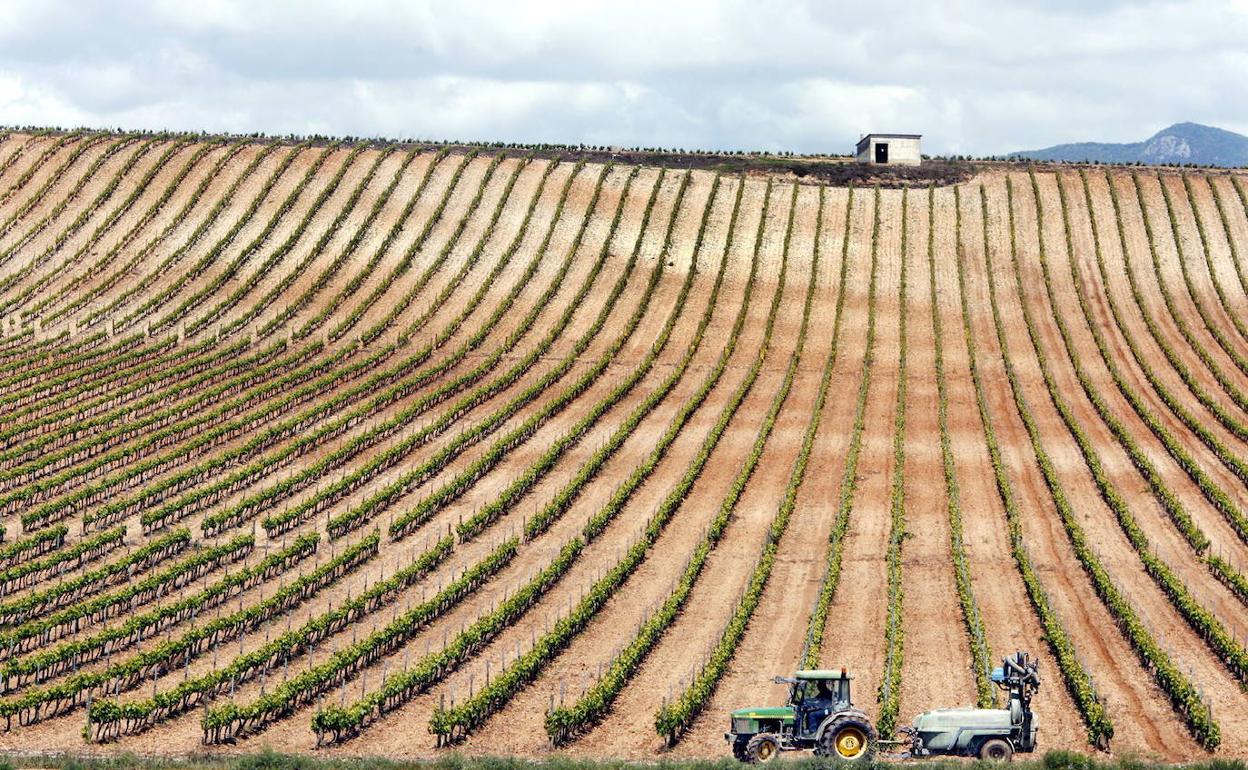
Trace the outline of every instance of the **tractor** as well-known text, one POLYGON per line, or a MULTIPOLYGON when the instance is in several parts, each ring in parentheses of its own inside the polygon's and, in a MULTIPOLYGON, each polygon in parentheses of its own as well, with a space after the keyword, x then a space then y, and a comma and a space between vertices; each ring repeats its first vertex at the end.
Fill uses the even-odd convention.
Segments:
POLYGON ((725 736, 738 760, 751 763, 772 762, 782 751, 811 750, 817 755, 850 762, 868 762, 879 748, 907 747, 901 758, 947 755, 976 756, 984 760, 1010 761, 1014 753, 1034 751, 1038 727, 1029 702, 1039 687, 1038 664, 1021 652, 1004 659, 1002 667, 993 671, 991 680, 1008 693, 1007 709, 938 709, 920 714, 913 725, 898 729, 908 740, 881 741, 865 712, 853 706, 850 683, 853 677, 846 669, 798 671, 793 677, 777 677, 772 681, 791 685, 787 706, 740 709, 731 713, 731 729, 725 736))
POLYGON ((813 750, 816 755, 833 757, 848 761, 866 761, 871 757, 877 743, 876 732, 865 712, 853 707, 851 695, 852 675, 843 668, 837 670, 803 670, 790 677, 774 677, 774 683, 791 685, 787 706, 741 709, 731 713, 731 731, 725 735, 737 759, 751 763, 764 763, 774 760, 781 751, 813 750))

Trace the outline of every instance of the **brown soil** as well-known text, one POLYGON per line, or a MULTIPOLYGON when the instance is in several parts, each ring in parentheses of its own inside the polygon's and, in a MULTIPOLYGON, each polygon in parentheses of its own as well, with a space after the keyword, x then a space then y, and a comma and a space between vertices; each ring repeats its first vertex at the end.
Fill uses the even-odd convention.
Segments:
MULTIPOLYGON (((868 363, 871 377, 855 494, 852 498, 849 529, 845 539, 842 570, 836 594, 828 612, 829 620, 819 659, 825 668, 845 666, 855 672, 859 682, 854 702, 873 717, 878 714, 874 693, 883 671, 885 644, 883 633, 887 606, 886 567, 884 559, 890 529, 889 502, 892 467, 893 416, 896 398, 898 326, 894 321, 898 312, 900 227, 882 212, 877 262, 875 348, 868 363)), ((855 264, 855 284, 846 308, 847 334, 866 334, 868 293, 871 270, 870 237, 874 207, 870 192, 856 191, 849 253, 855 264)), ((846 388, 846 401, 856 401, 858 383, 846 388)), ((837 462, 830 471, 835 474, 842 473, 837 462)), ((881 206, 894 210, 882 195, 881 206)), ((849 431, 853 418, 843 423, 849 431)))
POLYGON ((900 257, 906 260, 908 286, 906 439, 904 479, 906 530, 914 535, 905 540, 902 551, 904 596, 903 621, 906 632, 902 673, 901 714, 904 721, 935 704, 960 705, 976 702, 970 650, 965 629, 946 621, 961 614, 952 565, 950 533, 940 442, 929 437, 939 436, 938 404, 927 256, 928 219, 926 194, 910 191, 908 198, 908 250, 900 257))
MULTIPOLYGON (((972 589, 980 610, 990 651, 996 656, 1023 649, 1041 656, 1043 671, 1059 671, 1044 638, 1043 631, 1011 555, 1005 512, 993 479, 993 469, 985 441, 969 367, 970 362, 962 329, 956 266, 951 252, 937 252, 936 266, 938 302, 942 326, 942 348, 948 393, 948 422, 960 494, 965 548, 971 571, 972 589)), ((1069 735, 1083 730, 1074 705, 1064 687, 1042 688, 1037 697, 1038 706, 1058 721, 1048 730, 1069 735)), ((933 226, 939 244, 955 240, 954 207, 951 191, 937 191, 933 226)), ((977 361, 981 367, 989 363, 981 360, 988 350, 987 340, 977 342, 977 361)))
MULTIPOLYGON (((726 276, 703 345, 671 392, 645 417, 563 516, 488 584, 326 699, 348 703, 377 688, 385 675, 437 648, 543 568, 643 459, 716 362, 743 297, 756 228, 762 226, 759 276, 742 337, 724 376, 623 510, 538 603, 458 670, 327 755, 436 756, 426 723, 439 702, 460 702, 509 663, 623 553, 685 469, 757 354, 778 275, 792 183, 799 181, 787 280, 763 370, 687 498, 638 569, 581 634, 459 748, 469 754, 545 755, 544 713, 552 700, 577 698, 670 591, 744 461, 793 351, 807 286, 816 281, 812 325, 797 377, 760 461, 683 611, 627 684, 604 721, 562 751, 584 757, 723 756, 727 711, 779 701, 786 693, 769 679, 796 667, 824 570, 861 378, 869 365, 871 388, 840 583, 819 648, 820 663, 854 670, 856 703, 874 715, 883 663, 892 478, 901 472, 906 497, 901 718, 975 700, 970 648, 955 585, 941 450, 927 254, 927 190, 908 190, 908 246, 902 254, 902 190, 881 190, 875 352, 865 356, 874 192, 859 186, 846 224, 847 189, 826 188, 822 232, 815 232, 820 181, 839 183, 862 171, 846 162, 704 156, 677 211, 681 169, 667 171, 645 232, 640 219, 660 169, 642 167, 621 202, 632 160, 664 166, 666 154, 617 155, 595 209, 587 212, 599 166, 580 169, 535 275, 476 350, 431 381, 310 453, 184 521, 202 544, 201 520, 309 466, 478 364, 516 330, 520 341, 479 383, 498 376, 543 339, 581 286, 603 246, 618 202, 623 212, 603 269, 553 345, 521 379, 458 417, 454 426, 331 507, 339 515, 436 453, 558 365, 599 313, 636 242, 641 256, 607 322, 562 378, 372 520, 380 529, 482 456, 498 437, 540 411, 616 340, 656 266, 662 277, 636 331, 591 386, 418 531, 396 542, 384 535, 380 554, 280 619, 119 696, 126 703, 178 685, 341 603, 401 566, 528 471, 541 454, 637 366, 653 345, 693 264, 698 271, 669 343, 636 387, 602 416, 514 506, 401 597, 265 677, 240 684, 232 697, 243 704, 384 624, 518 530, 561 488, 670 372, 688 349, 727 244, 726 276), (651 726, 656 709, 684 686, 730 618, 779 504, 814 403, 841 288, 846 294, 839 351, 813 455, 762 601, 705 710, 669 755, 651 726), (905 467, 894 468, 892 445, 898 374, 901 260, 908 277, 905 467), (569 273, 527 328, 519 326, 554 277, 586 214, 589 223, 569 273), (730 207, 744 182, 740 219, 728 233, 730 207), (761 204, 768 172, 778 177, 765 218, 761 204), (693 247, 707 202, 711 212, 700 252, 693 247), (656 264, 671 217, 676 221, 663 265, 656 264), (844 233, 848 232, 846 287, 839 286, 844 233), (712 201, 712 170, 727 171, 712 201)), ((956 240, 953 188, 936 188, 932 227, 951 436, 972 588, 994 658, 1022 649, 1039 657, 1045 685, 1037 697, 1042 749, 1092 750, 1015 565, 975 398, 959 303, 957 258, 963 256, 978 369, 1021 517, 1024 543, 1051 604, 1115 722, 1114 752, 1180 760, 1203 753, 1096 594, 1073 553, 1011 393, 989 307, 979 188, 988 196, 988 241, 1010 358, 1061 484, 1101 561, 1149 629, 1211 705, 1223 733, 1223 756, 1248 756, 1248 695, 1146 573, 1051 401, 1020 310, 1020 285, 1056 386, 1159 557, 1234 636, 1248 637, 1243 602, 1212 576, 1176 528, 1080 386, 1054 319, 1060 312, 1095 389, 1220 555, 1248 570, 1246 545, 1119 393, 1088 326, 1100 328, 1126 381, 1212 481, 1237 505, 1248 508, 1248 489, 1167 406, 1125 344, 1131 334, 1159 382, 1238 456, 1248 447, 1208 412, 1163 355, 1142 319, 1146 309, 1204 392, 1237 420, 1248 422, 1233 393, 1248 392, 1248 378, 1201 320, 1202 308, 1234 354, 1248 357, 1248 343, 1231 322, 1248 300, 1233 258, 1248 258, 1248 217, 1229 176, 1193 174, 1190 199, 1180 176, 1143 173, 1144 213, 1127 172, 1088 169, 1091 211, 1075 171, 1040 168, 1041 221, 1026 172, 985 165, 973 180, 933 165, 923 179, 961 180, 962 250, 956 240), (1125 247, 1146 307, 1132 297, 1107 184, 1115 185, 1122 208, 1125 247), (1178 319, 1170 316, 1149 254, 1143 216, 1147 216, 1178 319), (1185 284, 1161 191, 1169 190, 1193 290, 1185 284), (1019 275, 1010 264, 1006 174, 1012 179, 1019 275), (1184 323, 1231 386, 1225 389, 1180 333, 1184 323), (1205 224, 1210 259, 1227 298, 1217 297, 1192 212, 1205 224), (1039 224, 1057 300, 1051 303, 1042 280, 1039 224), (1091 318, 1075 302, 1071 262, 1078 267, 1091 318), (1095 222, 1109 282, 1097 270, 1091 223, 1095 222), (1068 250, 1057 185, 1066 192, 1071 231, 1068 250), (1110 296, 1123 312, 1124 330, 1113 322, 1110 296), (1228 222, 1220 218, 1211 189, 1219 191, 1228 222)), ((168 315, 235 263, 322 150, 303 150, 219 259, 193 280, 185 274, 239 218, 284 156, 280 148, 241 186, 233 201, 182 258, 114 311, 119 321, 167 289, 174 296, 143 323, 200 319, 242 286, 240 301, 195 338, 211 341, 216 325, 240 317, 292 272, 300 273, 239 334, 243 339, 314 285, 356 233, 403 160, 399 152, 386 159, 323 251, 310 253, 380 151, 364 150, 290 252, 264 277, 256 270, 293 231, 350 151, 337 148, 261 247, 183 320, 168 315)), ((409 330, 408 356, 455 318, 514 240, 548 161, 542 152, 522 170, 492 232, 485 231, 519 155, 500 163, 475 212, 467 211, 492 157, 472 159, 412 263, 347 334, 307 363, 344 351, 357 362, 409 330), (374 343, 359 349, 356 336, 386 317, 448 245, 448 258, 374 343), (484 235, 481 257, 454 286, 459 270, 484 235)), ((79 319, 126 291, 180 247, 260 149, 250 145, 227 165, 180 223, 173 220, 224 150, 214 150, 198 162, 152 221, 133 229, 196 148, 178 152, 114 224, 94 234, 161 154, 164 144, 150 150, 106 201, 38 267, 3 293, 10 297, 46 280, 29 302, 50 298, 45 314, 85 297, 79 319), (79 282, 74 277, 127 237, 108 270, 119 269, 172 223, 170 233, 111 287, 107 271, 79 282)), ((470 339, 519 280, 546 233, 572 162, 551 173, 517 251, 475 309, 427 363, 435 365, 470 339)), ((349 262, 261 347, 306 324, 366 266, 416 190, 435 154, 425 150, 412 162, 349 262)), ((389 250, 312 339, 335 327, 387 279, 429 220, 463 154, 456 150, 438 166, 389 250)), ((13 338, 0 339, 0 354, 15 362, 46 353, 89 383, 110 374, 88 369, 108 348, 80 337, 41 348, 13 338), (72 365, 69 355, 101 351, 72 365)), ((15 252, 15 266, 53 245, 138 146, 107 160, 59 216, 15 252)), ((181 753, 199 747, 199 709, 103 750, 181 753)), ((0 735, 0 749, 82 746, 79 710, 0 735)), ((315 749, 308 708, 220 752, 315 749)), ((453 408, 445 400, 279 506, 295 505, 386 451, 453 408)), ((0 240, 5 249, 63 200, 107 145, 103 141, 80 158, 0 240)), ((18 133, 0 141, 0 161, 23 153, 0 177, 2 191, 37 163, 52 140, 18 133)), ((16 212, 74 149, 69 144, 47 157, 25 185, 0 202, 0 218, 16 212)), ((371 525, 330 544, 275 582, 288 582, 371 531, 371 525)), ((325 531, 324 512, 274 542, 259 529, 256 559, 302 532, 325 531)), ((113 655, 112 662, 154 648, 191 627, 186 622, 113 655)), ((141 608, 176 601, 221 578, 224 568, 141 608)), ((230 601, 222 612, 255 605, 277 587, 263 584, 230 601)), ((254 432, 287 418, 268 409, 281 393, 255 405, 254 432)), ((171 380, 155 392, 177 404, 193 396, 171 380)), ((311 403, 326 403, 361 379, 329 387, 311 403)), ((118 552, 66 573, 65 580, 122 557, 118 552)), ((249 431, 204 455, 215 457, 255 435, 249 431)), ((134 546, 144 540, 136 514, 126 521, 134 546)), ((2 517, 6 532, 20 534, 19 511, 2 517)), ((355 403, 306 425, 313 431, 355 403)), ((36 395, 49 386, 32 379, 22 387, 36 395)), ((178 471, 172 468, 143 481, 152 485, 178 471)), ((71 519, 70 544, 85 536, 71 519)), ((56 577, 14 594, 45 590, 56 577)))

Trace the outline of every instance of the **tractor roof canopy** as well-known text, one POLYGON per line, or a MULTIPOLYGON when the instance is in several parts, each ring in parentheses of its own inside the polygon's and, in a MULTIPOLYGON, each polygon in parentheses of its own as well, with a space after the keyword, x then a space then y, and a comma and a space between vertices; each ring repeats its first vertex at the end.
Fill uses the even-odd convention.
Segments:
POLYGON ((855 677, 842 667, 838 669, 820 670, 803 670, 796 672, 795 677, 800 680, 849 680, 855 677))

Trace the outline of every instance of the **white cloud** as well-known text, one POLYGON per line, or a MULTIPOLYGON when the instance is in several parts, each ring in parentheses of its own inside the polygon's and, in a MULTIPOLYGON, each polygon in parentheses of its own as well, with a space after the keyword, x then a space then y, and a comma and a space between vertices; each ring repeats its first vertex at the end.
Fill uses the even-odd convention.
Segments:
POLYGON ((54 94, 24 82, 20 75, 10 72, 0 71, 0 115, 4 115, 4 123, 10 125, 30 125, 73 127, 90 124, 92 118, 86 113, 77 109, 54 94))
MULTIPOLYGON (((252 26, 246 5, 230 0, 196 0, 189 2, 182 0, 151 0, 150 11, 154 17, 167 23, 171 26, 197 32, 227 31, 232 32, 244 31, 252 26)), ((252 10, 260 10, 264 6, 260 6, 252 10)))
POLYGON ((1079 139, 1133 140, 1180 119, 1242 129, 1248 125, 1248 1, 1200 0, 1190 3, 956 0, 937 4, 734 0, 555 1, 537 2, 401 0, 267 0, 123 0, 107 6, 60 0, 10 0, 0 5, 0 71, 7 73, 0 122, 121 124, 134 127, 563 141, 618 144, 846 151, 861 130, 914 130, 925 134, 931 151, 989 153, 1079 139))

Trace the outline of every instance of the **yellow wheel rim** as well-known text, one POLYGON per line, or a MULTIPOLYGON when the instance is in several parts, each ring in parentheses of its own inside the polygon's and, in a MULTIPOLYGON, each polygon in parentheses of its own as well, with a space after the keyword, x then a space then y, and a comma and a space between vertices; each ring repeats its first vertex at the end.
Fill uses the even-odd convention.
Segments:
POLYGON ((774 753, 775 747, 773 743, 769 741, 762 741, 758 747, 757 754, 759 760, 764 761, 770 760, 774 753))
POLYGON ((835 743, 837 754, 843 758, 854 758, 862 754, 866 747, 867 742, 865 734, 859 729, 855 727, 847 727, 836 736, 835 743))

